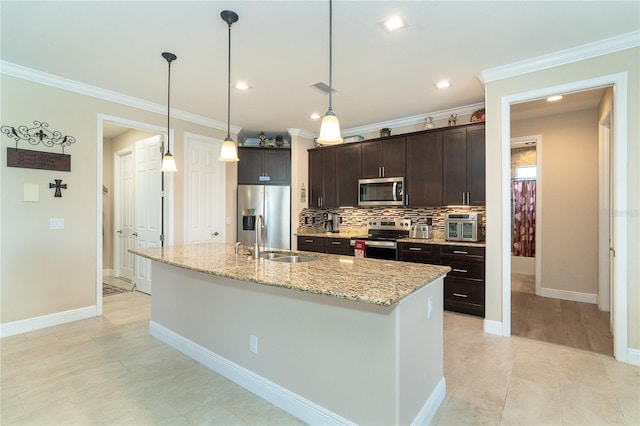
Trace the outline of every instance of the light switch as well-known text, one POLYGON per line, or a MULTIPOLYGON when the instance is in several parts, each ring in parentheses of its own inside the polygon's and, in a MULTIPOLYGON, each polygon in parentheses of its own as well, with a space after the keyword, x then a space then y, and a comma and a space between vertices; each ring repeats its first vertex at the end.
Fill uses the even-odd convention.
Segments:
POLYGON ((50 229, 58 230, 63 229, 64 229, 64 218, 50 218, 50 229))
POLYGON ((23 202, 39 202, 39 184, 23 183, 23 202))

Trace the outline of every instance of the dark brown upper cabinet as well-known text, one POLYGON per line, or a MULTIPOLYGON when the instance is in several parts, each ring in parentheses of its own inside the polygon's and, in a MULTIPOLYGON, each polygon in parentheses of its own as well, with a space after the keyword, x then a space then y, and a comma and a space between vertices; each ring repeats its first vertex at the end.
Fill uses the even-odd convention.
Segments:
POLYGON ((361 175, 361 143, 351 143, 335 148, 336 174, 337 206, 341 207, 358 206, 358 181, 361 175))
POLYGON ((238 184, 290 185, 291 183, 291 153, 290 149, 284 148, 258 148, 240 147, 238 150, 238 156, 240 160, 238 164, 238 184))
POLYGON ((406 204, 410 206, 422 207, 431 206, 441 206, 443 202, 443 135, 441 131, 408 135, 406 139, 406 204))
POLYGON ((361 143, 362 165, 362 169, 361 178, 400 177, 405 176, 405 148, 406 144, 404 136, 395 136, 361 143))
POLYGON ((337 207, 336 162, 336 148, 332 147, 328 148, 319 148, 308 150, 309 156, 309 198, 308 203, 309 207, 328 208, 332 208, 337 207))
POLYGON ((443 205, 485 205, 485 125, 481 124, 443 130, 443 205))

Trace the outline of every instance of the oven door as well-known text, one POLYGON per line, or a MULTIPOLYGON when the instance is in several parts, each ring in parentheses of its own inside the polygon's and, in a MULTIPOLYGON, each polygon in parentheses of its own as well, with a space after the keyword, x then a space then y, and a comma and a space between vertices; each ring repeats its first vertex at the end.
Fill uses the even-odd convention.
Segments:
POLYGON ((462 241, 462 225, 460 221, 455 221, 445 220, 445 240, 450 241, 462 241))
POLYGON ((477 221, 461 221, 460 224, 460 232, 461 236, 460 241, 469 241, 474 242, 478 241, 477 230, 477 221))

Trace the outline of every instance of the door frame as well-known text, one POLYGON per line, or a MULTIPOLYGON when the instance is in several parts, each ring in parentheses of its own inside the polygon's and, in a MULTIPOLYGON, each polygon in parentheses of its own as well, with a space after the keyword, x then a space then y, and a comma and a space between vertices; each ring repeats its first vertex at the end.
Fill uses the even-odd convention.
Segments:
MULTIPOLYGON (((103 312, 102 282, 103 256, 103 241, 102 228, 103 222, 102 218, 103 204, 102 190, 103 184, 103 171, 104 123, 110 123, 138 130, 152 132, 161 135, 166 135, 166 127, 135 121, 120 117, 99 113, 97 115, 97 138, 96 147, 97 151, 96 160, 96 186, 95 190, 96 198, 96 226, 95 230, 96 240, 96 279, 95 283, 96 291, 96 315, 100 316, 103 312)), ((165 220, 168 225, 168 241, 173 241, 173 221, 174 199, 173 193, 174 183, 174 173, 167 173, 165 176, 165 220)), ((173 137, 173 130, 169 130, 172 134, 171 139, 175 141, 173 137)))
MULTIPOLYGON (((568 93, 608 87, 613 87, 613 136, 611 143, 613 150, 613 191, 614 203, 613 208, 614 246, 616 253, 613 265, 614 279, 612 284, 614 295, 613 302, 614 310, 613 315, 614 353, 615 359, 621 362, 628 362, 627 283, 627 218, 625 212, 627 212, 627 127, 628 118, 627 103, 627 72, 618 73, 505 96, 501 97, 501 144, 502 182, 501 243, 503 248, 501 264, 502 284, 502 335, 511 336, 511 258, 510 242, 511 238, 510 191, 510 145, 511 123, 510 109, 513 104, 542 99, 557 93, 568 93)), ((492 328, 490 324, 485 323, 485 329, 492 328)))

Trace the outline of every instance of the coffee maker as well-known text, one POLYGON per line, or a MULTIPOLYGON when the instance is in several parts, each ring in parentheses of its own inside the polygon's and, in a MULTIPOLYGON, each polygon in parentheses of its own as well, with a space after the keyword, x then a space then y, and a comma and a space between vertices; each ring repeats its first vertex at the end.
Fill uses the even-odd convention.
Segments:
POLYGON ((323 215, 324 226, 325 232, 330 233, 338 233, 340 224, 340 216, 334 213, 328 213, 324 212, 323 215))

